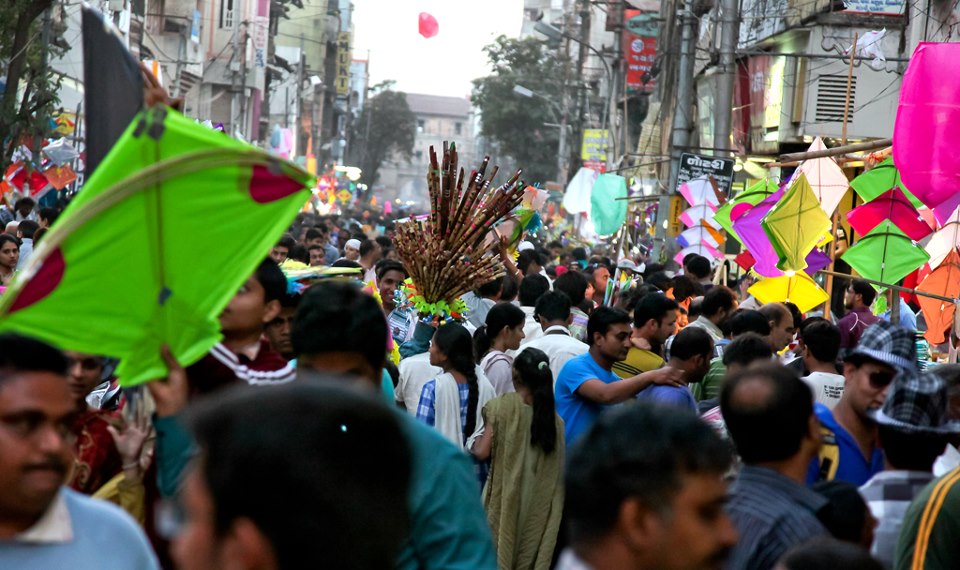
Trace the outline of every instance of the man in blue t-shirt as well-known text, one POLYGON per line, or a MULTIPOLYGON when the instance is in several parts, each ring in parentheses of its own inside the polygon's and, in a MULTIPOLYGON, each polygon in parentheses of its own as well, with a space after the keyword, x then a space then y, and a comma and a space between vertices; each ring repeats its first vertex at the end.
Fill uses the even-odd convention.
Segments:
POLYGON ((823 442, 819 455, 810 466, 807 479, 808 483, 824 480, 840 480, 861 486, 877 473, 883 470, 884 462, 883 454, 878 444, 874 413, 883 406, 889 387, 898 373, 916 369, 913 333, 882 320, 867 327, 859 342, 844 359, 845 388, 840 400, 832 410, 817 402, 815 412, 821 426, 823 442))
POLYGON ((674 368, 662 368, 622 380, 611 371, 614 363, 625 359, 630 347, 630 316, 620 309, 600 307, 590 315, 587 330, 589 351, 568 361, 558 376, 555 389, 557 412, 565 422, 565 442, 569 447, 581 434, 587 430, 606 407, 627 401, 652 384, 682 385, 682 372, 674 368))
POLYGON ((676 406, 697 412, 697 404, 688 386, 692 383, 700 382, 709 370, 715 343, 709 333, 702 328, 685 328, 674 337, 671 348, 670 359, 666 366, 682 373, 683 385, 654 385, 637 394, 637 399, 663 405, 676 406))

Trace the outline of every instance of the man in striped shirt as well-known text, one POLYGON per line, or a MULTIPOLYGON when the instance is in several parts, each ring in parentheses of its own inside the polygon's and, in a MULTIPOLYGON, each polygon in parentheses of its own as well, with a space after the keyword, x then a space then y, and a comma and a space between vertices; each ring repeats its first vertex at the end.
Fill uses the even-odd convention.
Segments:
POLYGON ((731 570, 764 570, 772 568, 789 549, 815 537, 828 535, 828 531, 818 519, 818 514, 827 504, 827 499, 804 486, 807 469, 820 447, 819 427, 813 412, 813 397, 808 387, 791 371, 781 366, 771 364, 752 368, 726 381, 721 392, 721 409, 728 430, 744 465, 733 487, 727 509, 740 535, 740 540, 733 550, 727 566, 731 570))
POLYGON ((912 503, 906 513, 896 549, 894 568, 898 570, 951 570, 960 568, 960 551, 957 547, 960 538, 960 468, 955 468, 942 477, 929 484, 912 503))

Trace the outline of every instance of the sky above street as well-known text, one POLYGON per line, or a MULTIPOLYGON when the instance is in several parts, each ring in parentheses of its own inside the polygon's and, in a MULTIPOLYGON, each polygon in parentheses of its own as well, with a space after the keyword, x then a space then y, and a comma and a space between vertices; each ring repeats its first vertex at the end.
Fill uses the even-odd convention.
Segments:
POLYGON ((473 79, 488 74, 487 60, 481 49, 502 34, 515 37, 519 34, 523 15, 523 0, 396 0, 354 0, 354 59, 370 58, 370 86, 389 79, 398 81, 394 89, 405 92, 462 97, 470 95, 473 79), (418 32, 418 17, 421 11, 431 13, 439 21, 439 34, 429 39, 423 38, 418 32))

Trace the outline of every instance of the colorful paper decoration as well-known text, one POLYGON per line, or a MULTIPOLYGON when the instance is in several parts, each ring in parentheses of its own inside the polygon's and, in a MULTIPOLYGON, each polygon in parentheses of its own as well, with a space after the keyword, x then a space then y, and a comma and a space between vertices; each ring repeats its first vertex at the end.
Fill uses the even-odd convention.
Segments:
POLYGON ((594 224, 596 233, 600 235, 612 235, 618 231, 626 219, 627 205, 626 197, 628 196, 626 179, 621 175, 605 173, 599 175, 592 189, 590 217, 594 224))
MULTIPOLYGON (((960 294, 960 255, 956 249, 952 249, 941 264, 922 281, 916 289, 921 292, 929 293, 951 298, 957 298, 960 294)), ((944 343, 946 338, 944 333, 952 326, 955 310, 955 304, 917 294, 917 299, 923 313, 927 326, 924 336, 933 345, 944 343)))
POLYGON ((708 203, 716 208, 720 205, 720 200, 715 191, 713 185, 708 178, 702 177, 691 180, 680 185, 678 191, 690 205, 695 205, 708 203))
POLYGON ((859 196, 867 203, 895 187, 899 188, 913 205, 918 209, 924 204, 904 186, 898 170, 894 164, 894 159, 890 157, 851 180, 850 185, 859 196))
POLYGON ((903 78, 893 137, 893 149, 903 182, 915 196, 930 208, 934 208, 955 195, 960 187, 960 130, 956 127, 960 122, 960 74, 953 72, 960 60, 960 43, 920 43, 914 52, 903 78))
POLYGON ((840 257, 864 277, 887 284, 893 284, 928 261, 930 257, 926 251, 902 232, 890 220, 885 220, 861 238, 840 257))
POLYGON ((723 236, 715 229, 707 223, 701 223, 701 224, 683 231, 677 238, 677 243, 683 248, 700 243, 704 243, 713 248, 719 248, 724 242, 723 236))
POLYGON ((806 256, 821 240, 824 233, 831 229, 831 221, 821 208, 819 202, 805 176, 800 173, 783 196, 761 220, 761 226, 766 233, 779 259, 776 266, 783 271, 797 271, 806 268, 806 256))
POLYGON ((757 282, 749 288, 748 292, 756 298, 760 303, 779 302, 793 302, 801 312, 806 312, 811 310, 827 301, 829 297, 825 291, 821 288, 806 273, 800 272, 777 277, 767 278, 757 282))
POLYGON ((124 387, 167 376, 167 368, 161 358, 161 347, 167 344, 178 361, 187 366, 207 353, 221 338, 218 316, 289 225, 310 194, 311 177, 305 171, 253 147, 207 129, 167 108, 157 107, 139 114, 39 245, 0 302, 0 329, 31 335, 68 350, 120 358, 117 376, 124 387), (198 255, 197 243, 216 244, 198 255), (63 323, 80 323, 84 326, 67 326, 63 323))
POLYGON ((900 189, 896 187, 847 213, 847 218, 853 229, 860 234, 866 234, 883 220, 889 220, 909 237, 913 240, 917 241, 929 235, 932 231, 931 227, 927 224, 913 205, 900 189))
POLYGON ((708 203, 698 205, 694 205, 682 212, 679 218, 683 224, 689 227, 695 227, 703 222, 709 224, 716 211, 717 208, 708 203))
POLYGON ((774 206, 784 194, 785 190, 781 189, 750 208, 746 213, 734 220, 733 224, 734 230, 741 242, 752 255, 756 261, 753 270, 762 276, 771 277, 782 275, 782 271, 777 268, 778 256, 767 235, 760 224, 761 220, 774 206))
POLYGON ((683 258, 690 254, 697 254, 708 258, 709 259, 720 259, 723 255, 720 251, 706 243, 698 243, 684 248, 675 255, 674 259, 677 263, 682 265, 683 258))
POLYGON ((44 171, 44 176, 51 186, 58 191, 61 190, 77 179, 77 175, 70 166, 65 165, 63 166, 53 166, 44 171))
MULTIPOLYGON (((821 207, 827 216, 831 216, 849 187, 849 182, 841 169, 833 158, 823 157, 804 161, 793 174, 793 181, 802 174, 806 177, 821 207)), ((813 151, 825 150, 826 148, 821 138, 817 137, 811 145, 808 150, 813 151)))
POLYGON ((930 256, 929 264, 931 268, 935 268, 939 266, 950 252, 959 245, 958 240, 960 240, 960 208, 957 208, 931 237, 924 248, 930 256))
POLYGON ((740 240, 733 228, 733 220, 731 215, 735 206, 741 204, 756 205, 764 199, 778 190, 778 185, 773 179, 766 179, 758 182, 743 191, 733 200, 725 203, 717 209, 714 220, 718 225, 739 241, 740 240))

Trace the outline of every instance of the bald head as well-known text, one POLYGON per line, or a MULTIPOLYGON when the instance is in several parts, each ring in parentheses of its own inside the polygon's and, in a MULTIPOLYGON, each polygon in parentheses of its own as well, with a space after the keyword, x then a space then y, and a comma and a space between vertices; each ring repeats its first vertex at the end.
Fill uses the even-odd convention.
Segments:
POLYGON ((769 321, 771 331, 768 337, 771 347, 774 352, 779 352, 783 350, 793 341, 796 331, 792 314, 788 308, 782 303, 773 302, 763 305, 758 311, 769 321))
POLYGON ((745 464, 752 464, 788 460, 802 451, 802 443, 810 434, 810 419, 813 412, 813 398, 810 390, 791 370, 781 366, 773 364, 753 367, 742 373, 726 380, 722 389, 720 398, 721 410, 729 432, 745 464))
POLYGON ((4 233, 14 236, 16 236, 19 226, 19 221, 11 221, 6 225, 4 233))

